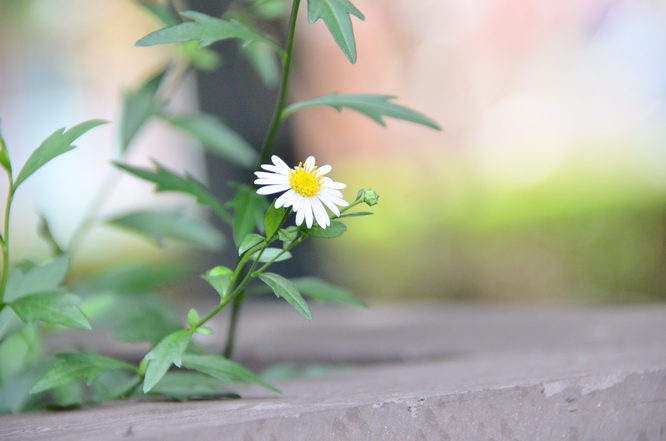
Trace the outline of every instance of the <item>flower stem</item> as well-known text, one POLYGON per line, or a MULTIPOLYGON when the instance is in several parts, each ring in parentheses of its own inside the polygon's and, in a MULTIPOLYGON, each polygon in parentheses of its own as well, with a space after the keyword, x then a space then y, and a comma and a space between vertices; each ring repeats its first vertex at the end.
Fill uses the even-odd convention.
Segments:
POLYGON ((274 142, 283 119, 283 111, 286 105, 290 75, 293 57, 293 52, 298 11, 300 4, 300 0, 294 0, 292 6, 290 17, 286 51, 283 61, 283 69, 278 98, 270 125, 263 143, 259 160, 259 165, 267 162, 269 158, 274 142))
POLYGON ((223 356, 228 359, 232 359, 233 355, 234 345, 235 341, 238 322, 240 315, 240 310, 245 296, 245 292, 241 292, 234 300, 232 306, 232 310, 230 316, 230 320, 227 333, 227 337, 224 348, 223 352, 223 356))
POLYGON ((11 208, 16 188, 14 187, 11 172, 8 173, 9 187, 5 209, 1 247, 3 263, 2 261, 2 274, 0 277, 0 310, 1 312, 5 305, 4 300, 5 293, 8 280, 9 268, 9 225, 11 208))

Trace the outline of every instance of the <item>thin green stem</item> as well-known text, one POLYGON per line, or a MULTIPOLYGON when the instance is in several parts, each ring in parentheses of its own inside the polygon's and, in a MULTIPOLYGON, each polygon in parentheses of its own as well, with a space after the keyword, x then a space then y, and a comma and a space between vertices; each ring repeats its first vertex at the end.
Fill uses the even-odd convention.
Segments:
MULTIPOLYGON (((242 292, 245 287, 252 277, 251 274, 252 274, 257 263, 255 259, 250 269, 247 273, 237 285, 231 293, 223 298, 221 302, 207 315, 197 323, 196 328, 201 327, 210 320, 216 315, 233 300, 242 292)), ((239 264, 239 268, 247 262, 243 258, 239 264)))
POLYGON ((2 274, 0 277, 0 312, 5 307, 4 299, 8 279, 9 269, 9 246, 10 242, 9 233, 10 233, 9 229, 11 208, 16 188, 13 185, 13 178, 10 172, 8 175, 9 183, 9 187, 5 209, 2 240, 1 246, 2 250, 2 257, 3 261, 2 266, 2 274))
POLYGON ((270 125, 263 143, 259 159, 259 164, 267 163, 279 129, 283 120, 282 114, 287 102, 288 89, 293 57, 293 52, 298 12, 300 4, 300 0, 294 0, 292 6, 290 17, 286 51, 284 58, 284 63, 278 98, 270 125))
POLYGON ((300 243, 308 237, 304 235, 295 240, 269 261, 267 262, 261 267, 253 273, 251 274, 254 278, 260 274, 283 255, 287 252, 291 251, 291 250, 300 243))
POLYGON ((234 300, 232 306, 226 340, 223 352, 223 356, 228 359, 232 359, 235 344, 236 334, 240 314, 240 310, 245 297, 245 293, 243 290, 234 300))

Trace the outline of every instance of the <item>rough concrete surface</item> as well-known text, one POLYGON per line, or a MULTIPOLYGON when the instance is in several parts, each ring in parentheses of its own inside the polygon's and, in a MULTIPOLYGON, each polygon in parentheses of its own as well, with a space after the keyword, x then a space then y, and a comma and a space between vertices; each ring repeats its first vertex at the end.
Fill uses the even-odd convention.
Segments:
POLYGON ((285 394, 279 396, 255 387, 243 392, 245 399, 189 402, 117 402, 68 412, 50 412, 0 417, 0 441, 54 440, 210 440, 251 441, 378 440, 527 441, 550 440, 583 441, 666 441, 666 306, 561 309, 454 306, 444 304, 375 306, 364 312, 328 308, 316 309, 313 323, 302 320, 292 311, 279 305, 248 305, 241 334, 239 357, 256 366, 277 362, 358 364, 355 368, 333 376, 283 381, 276 384, 285 394))

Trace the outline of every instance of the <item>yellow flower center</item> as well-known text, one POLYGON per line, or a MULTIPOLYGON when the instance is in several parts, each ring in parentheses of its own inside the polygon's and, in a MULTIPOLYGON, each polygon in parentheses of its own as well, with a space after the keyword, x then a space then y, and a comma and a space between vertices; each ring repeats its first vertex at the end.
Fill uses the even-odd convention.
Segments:
POLYGON ((299 166, 292 170, 289 179, 289 184, 293 190, 304 197, 311 198, 318 194, 322 187, 319 177, 316 172, 316 166, 312 171, 308 171, 303 168, 301 163, 299 166))

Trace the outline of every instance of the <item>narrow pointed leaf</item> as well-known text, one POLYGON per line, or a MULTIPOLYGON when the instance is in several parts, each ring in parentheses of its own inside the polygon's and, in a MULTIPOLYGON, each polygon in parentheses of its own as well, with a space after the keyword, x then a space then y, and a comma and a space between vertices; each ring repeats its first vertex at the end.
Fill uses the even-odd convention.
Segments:
POLYGON ((36 171, 52 159, 75 148, 72 143, 86 132, 98 126, 106 123, 105 121, 97 120, 91 120, 79 124, 66 131, 62 128, 56 131, 47 138, 30 156, 19 173, 14 184, 15 189, 17 187, 36 171))
POLYGON ((441 127, 433 120, 418 112, 403 106, 391 102, 395 97, 385 95, 363 94, 340 94, 334 93, 306 101, 293 104, 287 107, 283 114, 283 119, 301 109, 314 106, 329 106, 341 112, 344 108, 348 108, 364 114, 378 123, 385 126, 384 116, 415 123, 426 126, 441 131, 441 127))
POLYGON ((193 11, 185 11, 182 15, 192 20, 155 31, 136 42, 136 46, 150 46, 175 43, 183 43, 191 41, 199 41, 201 46, 207 46, 226 39, 240 39, 243 44, 260 41, 270 45, 280 50, 279 46, 270 40, 246 26, 236 21, 219 19, 205 14, 193 11))
POLYGON ((41 392, 75 381, 83 379, 89 384, 96 380, 102 374, 110 370, 116 370, 120 369, 135 372, 137 367, 126 362, 103 356, 91 353, 81 353, 79 354, 61 354, 57 356, 56 364, 31 388, 30 392, 34 394, 41 392))
POLYGON ((166 121, 193 137, 205 148, 210 152, 244 168, 250 168, 254 166, 257 158, 257 154, 249 144, 241 137, 212 115, 202 114, 196 115, 185 115, 165 117, 166 121))
POLYGON ((12 171, 11 163, 10 159, 5 141, 0 131, 0 164, 7 172, 11 177, 12 171))
POLYGON ((63 290, 55 290, 53 291, 42 292, 25 295, 8 304, 20 319, 26 323, 30 323, 38 320, 43 322, 67 326, 67 327, 83 329, 91 329, 90 322, 79 307, 80 298, 70 293, 63 290))
POLYGON ((143 168, 136 168, 125 164, 115 163, 117 167, 145 180, 157 184, 156 192, 168 192, 170 191, 188 194, 195 197, 198 203, 208 206, 222 219, 229 222, 231 221, 231 215, 221 204, 215 196, 201 183, 193 177, 189 175, 182 176, 165 168, 159 164, 155 163, 155 170, 143 168))
POLYGON ((149 78, 140 86, 135 90, 124 93, 120 125, 120 149, 121 155, 125 153, 142 128, 151 117, 159 113, 162 106, 159 102, 156 95, 165 73, 163 70, 149 78))
POLYGON ((251 257, 255 261, 258 257, 258 262, 262 263, 266 263, 274 259, 274 262, 279 262, 287 260, 292 258, 292 254, 289 252, 279 248, 266 248, 263 252, 259 258, 259 251, 255 252, 251 257))
POLYGON ((356 44, 350 15, 353 15, 364 21, 364 15, 351 3, 347 0, 308 0, 308 22, 313 23, 320 19, 324 21, 331 34, 340 48, 352 64, 356 62, 356 44))
POLYGON ((185 354, 183 357, 183 367, 204 373, 224 382, 232 382, 237 380, 241 380, 253 383, 258 384, 276 393, 281 393, 278 389, 260 379, 253 373, 239 364, 221 356, 210 354, 197 355, 193 354, 185 354))
POLYGON ((145 393, 149 392, 162 378, 166 373, 172 364, 178 367, 182 365, 182 357, 193 336, 189 330, 179 330, 167 336, 158 343, 143 359, 149 362, 145 375, 143 389, 145 393))
POLYGON ((138 211, 108 220, 112 225, 127 229, 140 234, 160 245, 167 239, 183 242, 203 249, 216 250, 223 246, 224 239, 221 233, 208 224, 200 220, 186 217, 179 213, 175 212, 151 211, 138 211))
POLYGON ((366 304, 352 295, 348 291, 319 279, 312 277, 304 277, 291 280, 296 287, 302 294, 319 302, 326 302, 333 303, 361 308, 367 308, 366 304))
POLYGON ((238 254, 241 255, 250 249, 254 247, 265 240, 263 236, 256 234, 252 233, 246 235, 239 247, 238 254))
POLYGON ((310 321, 312 318, 312 314, 306 302, 303 298, 301 294, 291 281, 275 273, 261 273, 258 277, 271 288, 277 297, 281 297, 285 299, 298 311, 310 321))
POLYGON ((270 239, 277 231, 281 227, 285 217, 286 209, 283 207, 277 209, 273 203, 268 208, 264 220, 266 237, 270 239))

